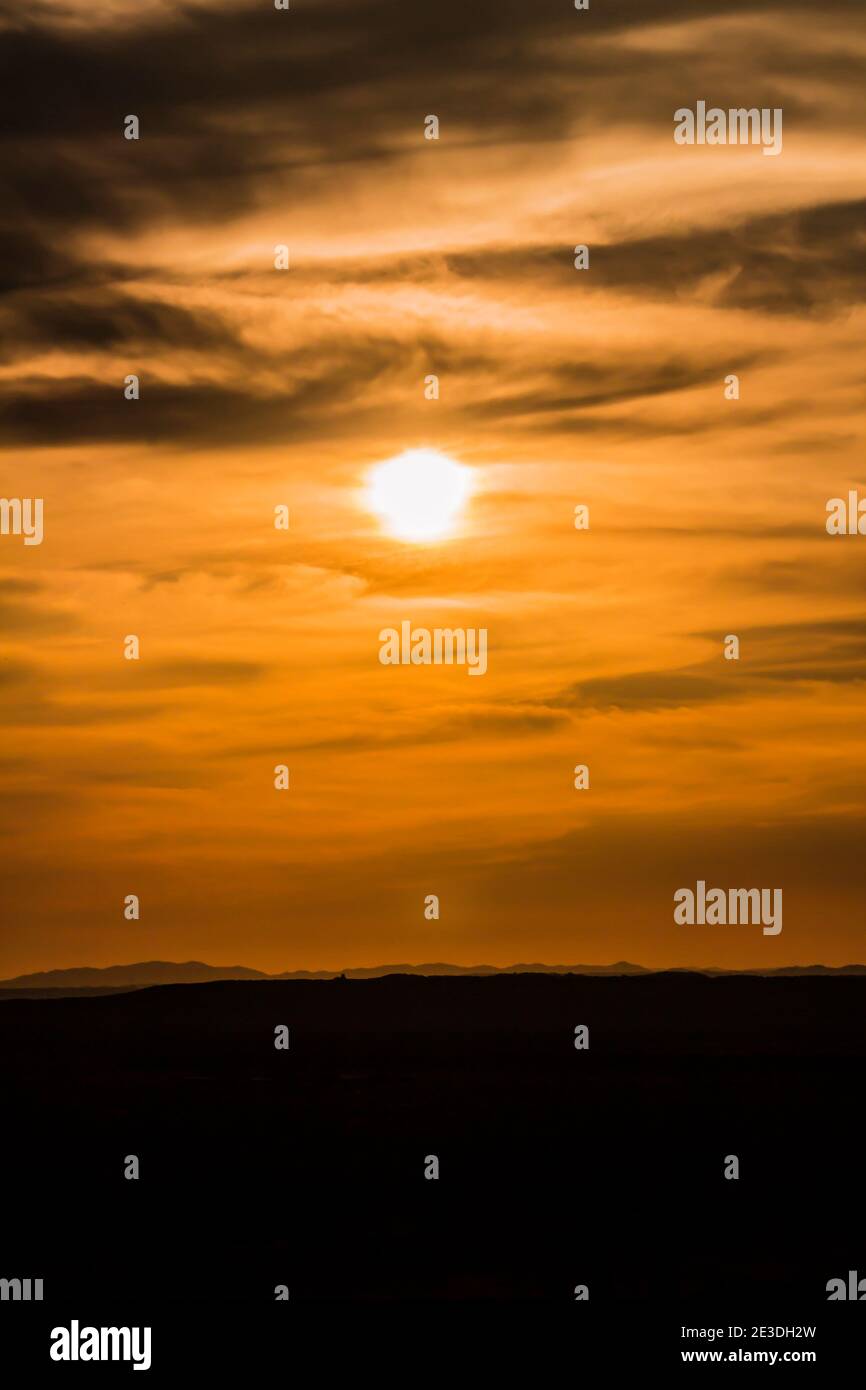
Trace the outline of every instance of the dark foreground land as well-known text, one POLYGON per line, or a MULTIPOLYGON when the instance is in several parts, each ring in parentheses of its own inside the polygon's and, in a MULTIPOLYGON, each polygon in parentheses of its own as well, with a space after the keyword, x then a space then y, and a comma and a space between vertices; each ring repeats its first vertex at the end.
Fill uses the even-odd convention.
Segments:
POLYGON ((43 1277, 46 1299, 126 1294, 164 1299, 273 1301, 275 1285, 288 1285, 292 1300, 529 1299, 572 1301, 578 1283, 597 1301, 741 1300, 744 1311, 794 1300, 798 1307, 826 1308, 828 1279, 866 1268, 861 1128, 866 1037, 866 979, 661 976, 630 978, 524 975, 485 979, 393 977, 368 981, 228 983, 150 988, 129 994, 0 1002, 3 1063, 3 1276, 43 1277), (140 1181, 123 1179, 125 1157, 140 1157, 140 1181), (723 1179, 725 1157, 740 1157, 740 1181, 723 1179), (274 1028, 290 1028, 290 1050, 274 1050, 274 1028), (574 1029, 589 1026, 589 1051, 574 1050, 574 1029), (425 1158, 437 1155, 440 1180, 425 1180, 425 1158))

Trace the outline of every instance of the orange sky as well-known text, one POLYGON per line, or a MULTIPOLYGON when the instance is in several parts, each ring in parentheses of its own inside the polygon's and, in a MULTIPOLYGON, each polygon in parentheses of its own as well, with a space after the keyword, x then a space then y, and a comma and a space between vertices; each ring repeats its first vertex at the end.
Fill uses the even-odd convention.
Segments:
POLYGON ((87 6, 77 3, 0 14, 18 80, 4 100, 0 397, 3 495, 44 497, 44 544, 0 536, 2 905, 0 974, 158 958, 244 964, 271 971, 443 960, 755 966, 863 960, 865 538, 826 535, 826 500, 866 486, 863 445, 864 13, 843 4, 596 3, 584 14, 561 5, 332 3, 87 6), (476 490, 453 537, 421 546, 394 539, 364 504, 364 480, 377 461, 428 445, 471 467, 476 490), (697 102, 784 108, 784 151, 674 145, 673 112, 697 102), (380 665, 378 631, 408 619, 416 626, 488 628, 488 671, 380 665), (701 879, 713 886, 784 888, 784 928, 674 926, 672 893, 701 879), (291 791, 273 790, 274 764, 290 765, 291 791), (122 399, 127 373, 141 374, 141 400, 122 399), (723 660, 725 634, 740 635, 741 661, 723 660), (140 115, 141 140, 121 138, 126 113, 140 115), (590 790, 573 790, 574 764, 590 765, 590 790), (141 921, 122 918, 127 893, 141 896, 141 921), (126 634, 140 636, 141 661, 122 659, 126 634), (291 269, 273 270, 275 244, 290 246, 291 269), (590 269, 573 269, 574 244, 590 246, 590 269), (277 504, 290 505, 289 533, 272 527, 277 504), (590 532, 573 529, 576 504, 590 507, 590 532), (426 114, 439 115, 440 140, 422 138, 426 114), (740 375, 741 400, 724 399, 727 374, 740 375), (426 374, 440 376, 441 399, 424 399, 426 374), (424 896, 436 893, 442 917, 425 921, 424 896))

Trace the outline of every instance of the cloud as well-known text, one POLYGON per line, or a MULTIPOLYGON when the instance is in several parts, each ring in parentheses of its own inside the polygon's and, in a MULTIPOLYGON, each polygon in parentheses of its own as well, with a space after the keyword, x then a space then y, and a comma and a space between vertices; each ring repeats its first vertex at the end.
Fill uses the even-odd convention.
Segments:
POLYGON ((545 710, 529 706, 511 708, 501 705, 452 713, 443 718, 433 717, 425 722, 394 729, 365 731, 348 736, 324 739, 295 745, 295 752, 352 752, 363 753, 378 749, 419 747, 470 740, 474 743, 508 738, 523 739, 544 735, 563 727, 566 717, 562 710, 545 710))
POLYGON ((288 194, 301 201, 320 191, 320 168, 401 158, 431 107, 441 115, 450 139, 459 145, 496 146, 566 141, 575 129, 604 130, 614 123, 667 127, 684 96, 683 49, 689 58, 689 89, 699 77, 721 104, 738 104, 744 79, 761 80, 761 97, 771 105, 784 90, 786 111, 806 110, 820 119, 822 96, 810 97, 806 79, 856 83, 858 58, 843 43, 852 15, 842 0, 824 5, 818 17, 807 0, 757 6, 748 0, 696 7, 685 0, 662 0, 651 7, 621 3, 578 14, 558 0, 441 1, 435 12, 386 0, 333 0, 305 8, 301 19, 258 3, 132 7, 121 23, 112 7, 108 25, 89 13, 87 25, 60 24, 54 8, 6 9, 4 38, 9 79, 0 110, 0 125, 8 133, 0 157, 10 218, 66 229, 112 226, 122 230, 175 217, 202 228, 288 194), (783 36, 768 20, 779 9, 796 14, 806 31, 792 24, 783 36), (138 113, 143 137, 138 143, 122 140, 123 116, 138 113), (818 25, 823 43, 809 43, 808 25, 818 25), (32 100, 34 74, 46 98, 32 100), (673 61, 659 62, 667 42, 673 61), (841 40, 827 52, 828 34, 841 40), (737 61, 719 62, 720 51, 737 61))
POLYGON ((49 295, 18 296, 13 304, 4 306, 2 321, 5 337, 2 356, 5 360, 15 360, 22 350, 49 346, 62 349, 148 350, 170 344, 172 351, 192 350, 207 354, 229 351, 240 356, 240 341, 223 318, 211 311, 194 311, 179 305, 137 298, 110 288, 90 287, 84 292, 65 293, 56 289, 49 295))
POLYGON ((577 682, 550 700, 551 705, 566 708, 618 709, 627 711, 683 708, 720 699, 742 696, 742 687, 732 689, 730 681, 689 670, 673 671, 654 671, 625 673, 618 676, 592 678, 577 682))
POLYGON ((719 656, 698 665, 678 669, 629 672, 578 681, 547 701, 552 708, 615 710, 629 712, 683 709, 715 702, 761 698, 777 693, 779 684, 793 685, 810 683, 857 684, 866 680, 866 620, 836 619, 740 628, 740 661, 727 661, 722 657, 723 633, 705 630, 692 635, 717 643, 719 656))
POLYGON ((31 663, 11 659, 4 655, 0 659, 0 684, 8 689, 28 685, 33 679, 37 669, 31 663))
POLYGON ((157 660, 153 662, 142 662, 138 672, 142 684, 156 689, 213 686, 228 686, 261 680, 267 673, 268 667, 263 663, 238 659, 221 659, 191 657, 180 659, 157 660))
POLYGON ((80 626, 80 620, 75 613, 39 603, 5 599, 0 585, 0 631, 10 637, 43 636, 71 632, 80 626))
MULTIPOLYGON (((756 217, 742 214, 735 226, 695 227, 668 234, 592 243, 586 284, 593 290, 608 289, 674 303, 691 301, 707 285, 706 302, 716 307, 776 314, 827 314, 863 299, 866 288, 866 267, 862 253, 862 229, 866 211, 866 200, 858 199, 756 217)), ((570 246, 556 243, 513 247, 497 246, 475 251, 456 251, 444 255, 446 268, 455 276, 476 282, 548 283, 567 289, 575 284, 570 246)))
MULTIPOLYGON (((124 365, 141 370, 141 395, 137 403, 125 400, 121 371, 113 383, 82 377, 28 377, 0 382, 0 425, 9 444, 60 445, 88 442, 179 442, 189 447, 221 447, 267 443, 287 438, 311 438, 323 429, 336 436, 357 430, 366 413, 356 399, 393 356, 397 347, 379 345, 368 352, 366 341, 356 341, 327 359, 321 349, 307 353, 302 375, 295 375, 281 390, 258 383, 254 372, 219 382, 175 383, 148 379, 147 366, 135 361, 124 365)), ((288 373, 299 354, 288 354, 284 364, 288 373)), ((367 415, 387 412, 384 406, 367 408, 367 415)))
MULTIPOLYGON (((701 361, 694 356, 690 359, 677 358, 652 362, 619 360, 615 374, 610 360, 586 359, 566 363, 554 361, 549 363, 546 378, 533 389, 515 389, 516 382, 505 382, 506 390, 499 389, 495 395, 469 408, 468 412, 480 418, 545 415, 573 415, 584 410, 643 401, 722 381, 729 362, 721 359, 701 361)), ((760 360, 759 354, 747 353, 737 362, 743 371, 760 360)), ((524 382, 527 373, 528 362, 523 369, 524 382)))

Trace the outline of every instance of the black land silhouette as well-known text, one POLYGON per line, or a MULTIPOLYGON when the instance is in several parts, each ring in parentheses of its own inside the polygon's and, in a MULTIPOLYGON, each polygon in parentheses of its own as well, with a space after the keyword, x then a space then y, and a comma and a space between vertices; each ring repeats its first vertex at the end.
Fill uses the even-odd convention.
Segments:
POLYGON ((521 1298, 571 1301, 576 1284, 587 1284, 595 1301, 725 1299, 824 1307, 826 1281, 863 1263, 862 1158, 853 1135, 866 1051, 866 982, 862 976, 762 978, 671 973, 612 977, 557 974, 228 981, 42 999, 11 990, 0 1007, 0 1045, 18 1063, 4 1102, 4 1272, 44 1278, 46 1299, 106 1297, 121 1288, 138 1298, 273 1300, 275 1285, 287 1284, 292 1299, 521 1298), (134 1153, 140 1159, 140 1180, 124 1179, 124 1159, 134 1153), (290 1028, 289 1051, 274 1050, 274 1028, 290 1028), (741 1161, 738 1182, 722 1176, 731 1153, 741 1161), (576 1026, 589 1028, 589 1050, 574 1048, 576 1026), (424 1179, 425 1159, 437 1155, 440 1179, 424 1179))

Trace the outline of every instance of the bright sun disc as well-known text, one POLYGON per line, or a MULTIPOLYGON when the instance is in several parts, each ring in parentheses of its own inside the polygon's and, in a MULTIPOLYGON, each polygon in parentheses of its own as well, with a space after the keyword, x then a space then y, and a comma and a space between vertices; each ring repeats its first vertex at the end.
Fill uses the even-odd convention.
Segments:
POLYGON ((470 471, 447 456, 433 449, 417 449, 408 451, 377 466, 370 475, 368 496, 370 507, 383 518, 394 536, 411 541, 427 541, 441 538, 452 532, 459 513, 470 492, 470 471))

